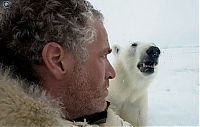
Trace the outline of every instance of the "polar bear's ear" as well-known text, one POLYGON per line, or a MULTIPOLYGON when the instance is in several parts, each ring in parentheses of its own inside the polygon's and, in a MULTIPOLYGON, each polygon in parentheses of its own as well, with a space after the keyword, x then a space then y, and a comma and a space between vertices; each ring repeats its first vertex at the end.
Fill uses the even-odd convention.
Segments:
POLYGON ((118 55, 120 51, 120 46, 118 45, 113 45, 112 47, 113 53, 114 55, 118 55))

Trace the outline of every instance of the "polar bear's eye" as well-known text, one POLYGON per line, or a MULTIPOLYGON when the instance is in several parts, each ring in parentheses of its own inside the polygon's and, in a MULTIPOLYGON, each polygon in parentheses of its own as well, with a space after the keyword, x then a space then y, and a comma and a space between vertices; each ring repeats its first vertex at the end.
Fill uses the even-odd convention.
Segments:
POLYGON ((135 47, 137 46, 137 43, 134 43, 130 46, 135 47))

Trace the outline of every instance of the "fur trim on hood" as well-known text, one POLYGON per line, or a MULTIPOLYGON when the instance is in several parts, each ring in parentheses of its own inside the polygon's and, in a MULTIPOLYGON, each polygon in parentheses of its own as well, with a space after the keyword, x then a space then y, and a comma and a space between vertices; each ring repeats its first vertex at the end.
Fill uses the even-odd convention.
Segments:
MULTIPOLYGON (((61 104, 59 101, 52 98, 44 91, 43 91, 36 85, 30 85, 33 86, 37 86, 35 87, 31 87, 27 89, 25 84, 27 84, 27 82, 17 79, 12 78, 11 73, 8 71, 2 71, 2 69, 0 69, 0 127, 8 127, 12 126, 19 127, 56 127, 54 126, 76 127, 80 126, 83 127, 90 126, 86 123, 88 122, 74 123, 63 119, 63 117, 61 104)), ((106 123, 99 126, 113 126, 117 125, 124 126, 132 126, 126 122, 125 122, 110 109, 108 109, 108 117, 106 123)), ((91 127, 95 126, 96 127, 100 125, 90 125, 92 126, 91 127)))
POLYGON ((58 120, 62 117, 61 108, 57 105, 59 105, 58 101, 50 98, 45 92, 40 90, 39 87, 30 87, 27 91, 25 88, 25 82, 21 80, 11 78, 11 75, 8 70, 7 72, 0 71, 0 122, 0 126, 27 126, 32 127, 39 126, 43 127, 48 126, 58 126, 58 120))

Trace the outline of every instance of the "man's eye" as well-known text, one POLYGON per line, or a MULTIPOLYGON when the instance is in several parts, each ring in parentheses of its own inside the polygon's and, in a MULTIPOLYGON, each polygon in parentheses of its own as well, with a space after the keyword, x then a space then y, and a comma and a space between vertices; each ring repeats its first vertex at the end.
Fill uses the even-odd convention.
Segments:
POLYGON ((104 54, 103 57, 106 58, 107 56, 107 54, 104 54))
POLYGON ((103 58, 107 58, 107 55, 109 54, 103 54, 102 56, 103 58))

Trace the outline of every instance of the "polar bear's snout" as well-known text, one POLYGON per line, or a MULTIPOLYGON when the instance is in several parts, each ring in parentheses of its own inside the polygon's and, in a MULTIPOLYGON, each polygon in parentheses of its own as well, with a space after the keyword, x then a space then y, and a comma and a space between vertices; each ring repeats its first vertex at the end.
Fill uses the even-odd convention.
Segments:
POLYGON ((148 48, 146 52, 149 57, 153 59, 158 59, 158 58, 160 54, 160 49, 158 47, 152 46, 149 48, 148 48))

